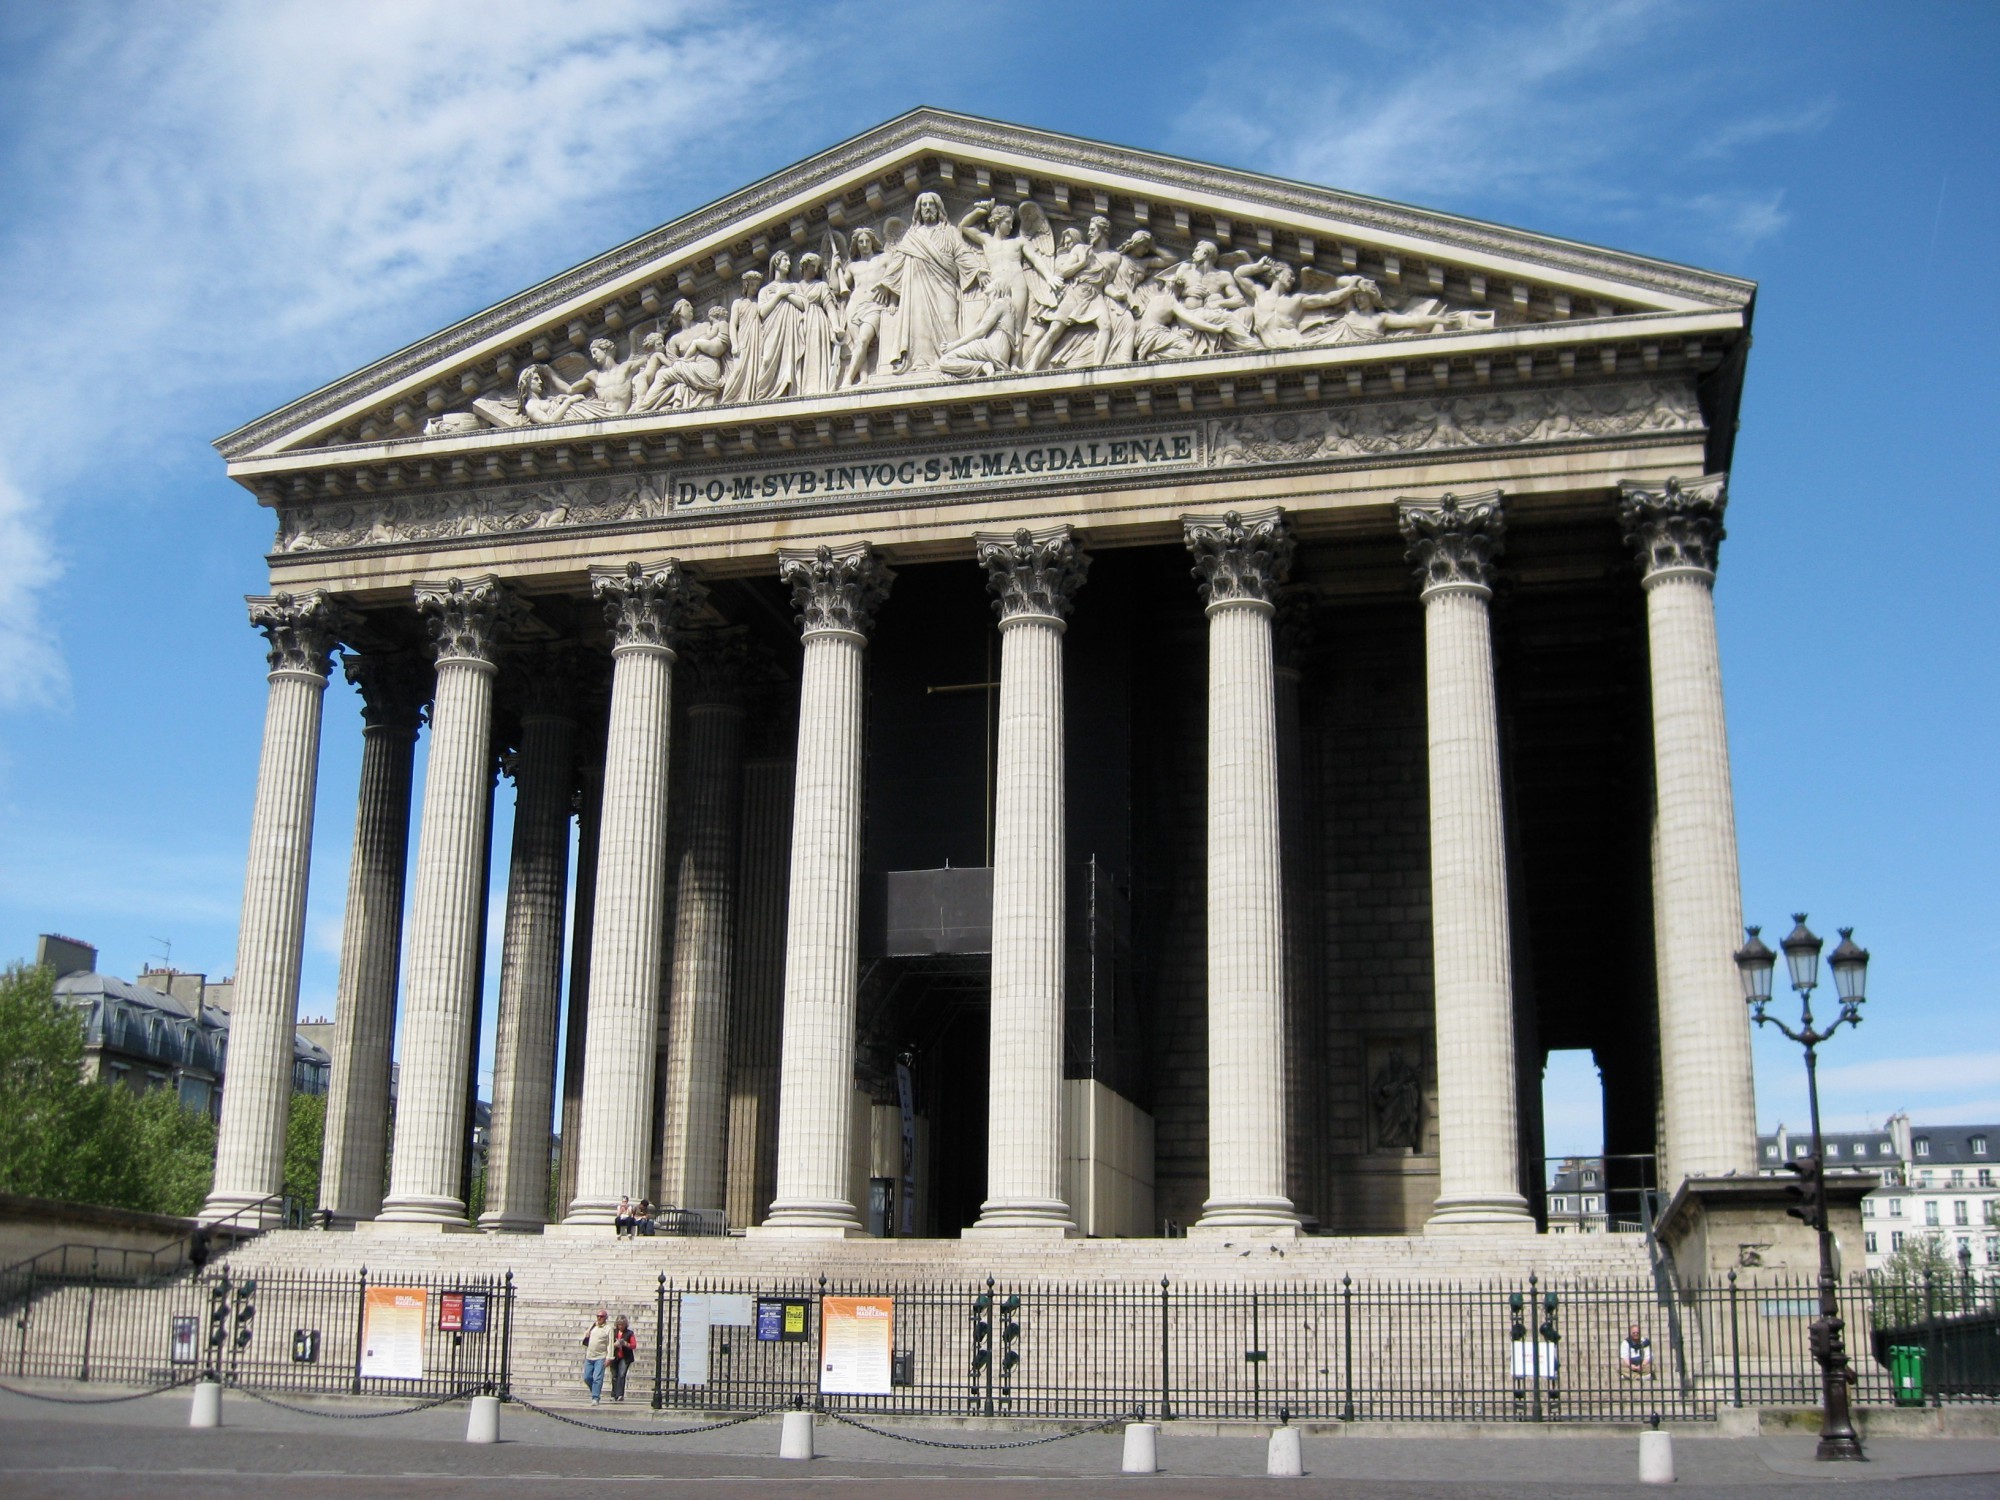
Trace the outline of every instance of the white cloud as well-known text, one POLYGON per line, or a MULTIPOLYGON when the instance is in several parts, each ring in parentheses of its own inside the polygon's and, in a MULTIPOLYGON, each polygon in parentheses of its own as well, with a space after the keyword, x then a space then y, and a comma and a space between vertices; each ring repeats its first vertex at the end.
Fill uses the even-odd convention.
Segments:
POLYGON ((1875 1059, 1820 1067, 1821 1092, 1892 1094, 1920 1100, 1939 1095, 1965 1095, 1977 1091, 2000 1089, 2000 1050, 1927 1056, 1875 1059))
POLYGON ((49 593, 62 576, 62 567, 42 519, 27 496, 0 466, 0 663, 0 708, 61 705, 68 700, 67 668, 46 617, 49 593))

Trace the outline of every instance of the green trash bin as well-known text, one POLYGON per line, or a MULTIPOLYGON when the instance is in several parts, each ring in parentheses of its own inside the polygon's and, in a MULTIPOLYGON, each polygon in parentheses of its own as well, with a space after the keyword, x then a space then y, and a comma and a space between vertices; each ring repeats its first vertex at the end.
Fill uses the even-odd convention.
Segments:
POLYGON ((1924 1346, 1893 1345, 1888 1349, 1895 1404, 1899 1407, 1921 1407, 1925 1400, 1924 1374, 1927 1351, 1924 1346))

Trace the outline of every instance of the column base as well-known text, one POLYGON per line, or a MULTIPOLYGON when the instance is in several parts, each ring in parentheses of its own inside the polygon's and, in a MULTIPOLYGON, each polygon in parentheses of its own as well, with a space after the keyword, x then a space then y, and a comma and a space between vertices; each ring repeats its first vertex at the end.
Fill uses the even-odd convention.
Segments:
POLYGON ((1269 1197, 1207 1200, 1201 1219, 1187 1229, 1189 1238, 1208 1238, 1223 1235, 1277 1239, 1295 1239, 1302 1233, 1299 1215, 1286 1197, 1269 1197))
POLYGON ((539 1234, 548 1227, 546 1220, 521 1216, 510 1216, 495 1212, 490 1212, 481 1215, 476 1225, 480 1231, 488 1233, 539 1234))
POLYGON ((774 1203, 764 1223, 745 1230, 747 1236, 774 1238, 836 1239, 869 1238, 851 1204, 843 1200, 795 1200, 788 1202, 774 1203))
POLYGON ((422 1236, 478 1233, 476 1227, 464 1220, 391 1220, 380 1218, 374 1220, 357 1222, 353 1227, 355 1234, 366 1236, 422 1236))
MULTIPOLYGON (((610 1227, 615 1225, 618 1215, 618 1199, 588 1199, 580 1197, 573 1201, 568 1212, 560 1222, 565 1226, 587 1226, 610 1227)), ((636 1211, 636 1204, 631 1211, 636 1211)))
POLYGON ((982 1207, 980 1220, 960 1232, 965 1238, 998 1236, 1013 1238, 1064 1239, 1077 1237, 1078 1229, 1069 1214, 1068 1206, 1057 1200, 1016 1200, 1005 1202, 990 1201, 982 1207))
POLYGON ((462 1228, 471 1229, 463 1202, 455 1197, 408 1195, 388 1199, 373 1222, 380 1224, 455 1224, 462 1228))
POLYGON ((1424 1227, 1424 1234, 1485 1233, 1509 1233, 1533 1235, 1537 1230, 1524 1198, 1516 1194, 1500 1195, 1439 1199, 1424 1227))

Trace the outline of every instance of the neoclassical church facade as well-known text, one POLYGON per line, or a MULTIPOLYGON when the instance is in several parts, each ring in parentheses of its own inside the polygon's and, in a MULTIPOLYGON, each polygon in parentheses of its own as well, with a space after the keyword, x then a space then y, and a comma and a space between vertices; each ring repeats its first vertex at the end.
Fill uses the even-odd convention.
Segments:
POLYGON ((1357 196, 926 109, 889 122, 394 354, 220 440, 231 476, 274 515, 268 589, 249 608, 269 644, 270 687, 246 884, 227 1099, 210 1216, 245 1209, 280 1186, 321 735, 363 736, 352 837, 321 1205, 334 1224, 467 1225, 470 1123, 483 1006, 498 1007, 481 1229, 605 1225, 628 1196, 770 1236, 1531 1233, 1543 1216, 1540 1074, 1551 1049, 1589 1048, 1604 1079, 1606 1152, 1664 1185, 1756 1169, 1749 1035, 1730 955, 1740 934, 1735 832, 1712 597, 1755 287, 1726 276, 1357 196), (489 890, 505 901, 499 974, 482 972, 489 890), (494 799, 512 798, 512 840, 494 847, 494 799))

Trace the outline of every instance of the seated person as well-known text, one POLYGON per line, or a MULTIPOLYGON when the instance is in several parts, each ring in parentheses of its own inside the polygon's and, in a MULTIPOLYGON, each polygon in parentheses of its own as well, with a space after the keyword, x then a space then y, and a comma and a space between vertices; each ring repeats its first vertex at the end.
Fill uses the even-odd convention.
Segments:
POLYGON ((1654 1374, 1653 1355, 1650 1339, 1645 1337, 1639 1325, 1633 1325, 1620 1345, 1619 1354, 1619 1365, 1621 1376, 1629 1379, 1650 1377, 1654 1374))

